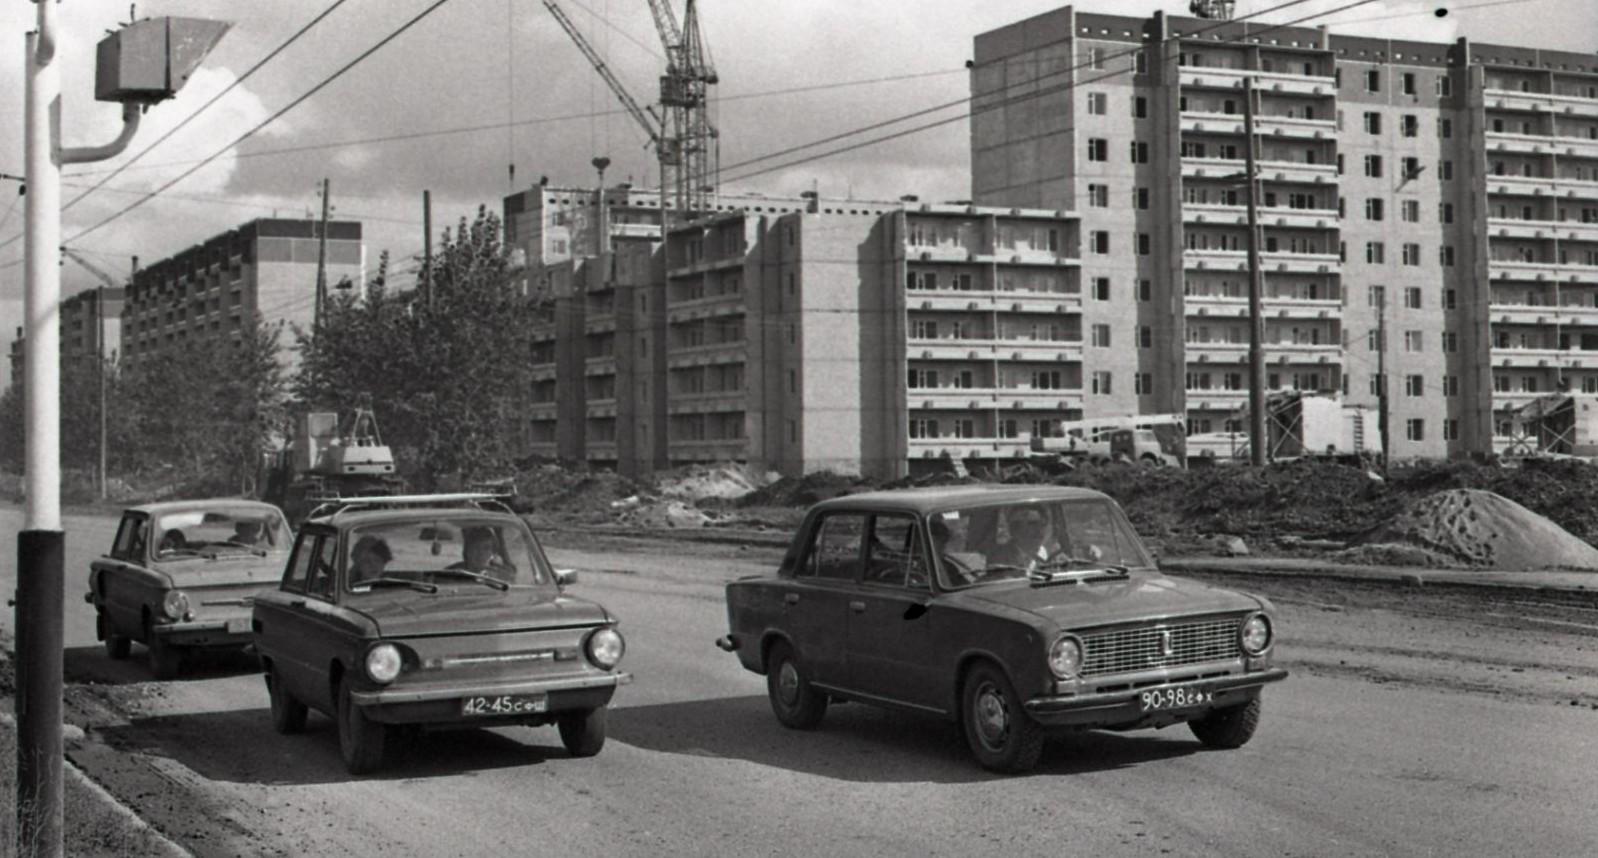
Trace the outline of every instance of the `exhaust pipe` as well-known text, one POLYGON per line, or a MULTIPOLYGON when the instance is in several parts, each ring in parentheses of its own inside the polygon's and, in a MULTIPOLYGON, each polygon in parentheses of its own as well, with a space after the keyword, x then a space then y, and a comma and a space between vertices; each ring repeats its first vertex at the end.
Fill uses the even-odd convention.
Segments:
POLYGON ((740 641, 731 634, 715 639, 715 645, 719 648, 727 652, 733 652, 740 648, 740 641))

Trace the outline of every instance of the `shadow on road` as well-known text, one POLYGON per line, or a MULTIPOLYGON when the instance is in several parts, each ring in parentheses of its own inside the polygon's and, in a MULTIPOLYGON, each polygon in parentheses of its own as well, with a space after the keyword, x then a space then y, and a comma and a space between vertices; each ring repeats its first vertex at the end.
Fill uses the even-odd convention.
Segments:
MULTIPOLYGON (((923 782, 952 783, 979 781, 995 777, 978 766, 955 724, 937 719, 889 711, 859 704, 831 705, 821 726, 815 732, 786 729, 775 720, 764 695, 612 709, 608 733, 613 740, 660 752, 747 760, 762 765, 850 781, 878 783, 923 782)), ((1203 747, 1182 728, 1178 732, 1117 734, 1097 731, 1066 735, 1050 741, 1034 775, 1063 775, 1119 769, 1195 753, 1203 747)))
MULTIPOLYGON (((68 647, 63 654, 64 675, 67 682, 121 685, 156 681, 149 668, 145 649, 136 643, 129 658, 120 661, 110 659, 101 646, 68 647)), ((253 651, 234 648, 223 649, 195 650, 185 653, 177 682, 218 678, 261 672, 260 664, 253 651)))
POLYGON ((279 735, 271 727, 269 709, 264 708, 150 717, 96 730, 98 737, 113 748, 171 758, 208 780, 269 785, 338 783, 368 779, 386 780, 424 778, 528 765, 569 758, 553 727, 532 729, 518 727, 417 733, 400 730, 392 732, 383 768, 373 776, 357 778, 348 774, 340 756, 336 726, 331 720, 312 712, 304 734, 279 735))

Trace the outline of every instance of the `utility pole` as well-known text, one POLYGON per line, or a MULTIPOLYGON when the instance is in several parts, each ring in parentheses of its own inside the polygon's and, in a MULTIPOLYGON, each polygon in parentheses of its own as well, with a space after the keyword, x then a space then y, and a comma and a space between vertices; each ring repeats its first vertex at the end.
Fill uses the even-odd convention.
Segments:
POLYGON ((327 289, 326 276, 326 260, 327 232, 330 204, 330 180, 324 177, 321 190, 322 207, 318 233, 318 257, 315 290, 314 329, 320 329, 327 289))
POLYGON ((1244 76, 1245 164, 1247 199, 1247 236, 1249 283, 1249 364, 1250 456, 1252 465, 1262 466, 1266 463, 1267 437, 1265 407, 1265 361, 1263 347, 1264 332, 1263 309, 1263 278, 1259 254, 1258 191, 1254 113, 1255 90, 1252 76, 1244 76))
POLYGON ((1386 286, 1381 286, 1378 296, 1377 363, 1378 429, 1382 447, 1382 465, 1384 475, 1387 470, 1387 464, 1390 459, 1389 401, 1388 381, 1385 372, 1385 357, 1387 349, 1387 335, 1385 318, 1386 296, 1386 286))
POLYGON ((59 856, 63 854, 62 727, 64 587, 64 534, 60 509, 60 326, 61 166, 107 160, 124 151, 136 133, 144 107, 173 96, 229 27, 221 22, 179 18, 148 19, 129 23, 100 41, 96 54, 109 62, 96 66, 96 99, 122 103, 122 128, 116 139, 102 146, 65 147, 59 138, 62 108, 56 0, 34 0, 37 27, 25 35, 25 79, 24 144, 26 169, 24 347, 26 511, 24 529, 18 534, 15 607, 16 694, 16 851, 19 856, 59 856))
POLYGON ((430 191, 423 189, 423 210, 424 244, 421 281, 424 289, 427 306, 431 309, 433 301, 432 266, 431 210, 430 191))

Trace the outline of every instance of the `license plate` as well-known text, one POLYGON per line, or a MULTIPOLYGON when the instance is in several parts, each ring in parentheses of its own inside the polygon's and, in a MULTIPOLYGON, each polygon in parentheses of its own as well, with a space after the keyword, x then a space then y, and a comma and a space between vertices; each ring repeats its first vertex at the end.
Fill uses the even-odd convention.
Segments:
POLYGON ((251 618, 239 618, 226 620, 226 631, 230 634, 242 634, 250 632, 251 628, 251 618))
POLYGON ((1213 692, 1202 686, 1178 686, 1178 687, 1154 689, 1141 692, 1139 698, 1142 711, 1146 712, 1187 708, 1209 704, 1213 698, 1213 692))
POLYGON ((465 716, 486 716, 540 713, 547 711, 547 695, 519 695, 479 696, 463 698, 461 702, 461 714, 465 716))

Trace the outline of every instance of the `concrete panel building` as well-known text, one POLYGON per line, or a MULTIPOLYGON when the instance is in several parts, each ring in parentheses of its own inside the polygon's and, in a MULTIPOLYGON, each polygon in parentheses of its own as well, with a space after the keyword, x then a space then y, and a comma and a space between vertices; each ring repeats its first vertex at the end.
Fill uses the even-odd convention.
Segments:
MULTIPOLYGON (((121 315, 127 292, 123 287, 97 287, 81 291, 64 299, 60 305, 60 358, 63 363, 80 360, 115 359, 121 342, 121 315)), ((22 327, 18 327, 10 348, 11 370, 10 383, 14 386, 23 383, 25 340, 22 327)))

